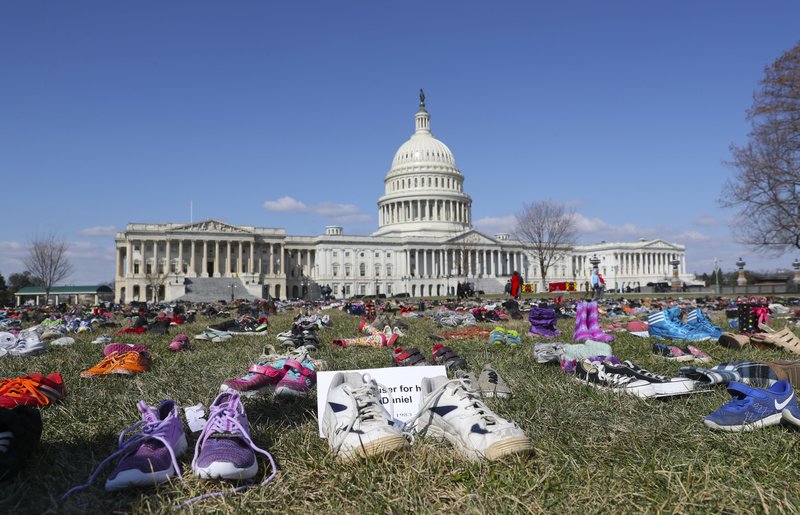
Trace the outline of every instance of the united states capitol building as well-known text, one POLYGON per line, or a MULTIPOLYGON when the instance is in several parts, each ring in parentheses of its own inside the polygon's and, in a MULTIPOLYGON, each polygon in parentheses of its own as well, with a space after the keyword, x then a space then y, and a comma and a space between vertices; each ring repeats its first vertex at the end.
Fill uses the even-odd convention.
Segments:
MULTIPOLYGON (((129 224, 116 237, 115 299, 128 302, 135 300, 212 300, 229 298, 276 297, 318 298, 322 287, 329 286, 336 297, 374 294, 424 296, 453 295, 458 282, 471 282, 475 290, 500 294, 513 271, 519 271, 527 283, 541 283, 540 271, 523 243, 505 233, 486 235, 472 228, 472 199, 464 188, 464 178, 449 147, 433 136, 428 112, 422 94, 412 136, 398 148, 384 180, 385 192, 378 200, 378 229, 370 236, 347 235, 341 226, 329 226, 318 236, 289 236, 284 229, 229 224, 212 218, 195 223, 129 224)), ((587 290, 594 258, 610 289, 643 287, 648 283, 668 281, 672 276, 673 262, 677 260, 681 280, 691 282, 695 276, 686 273, 685 246, 657 239, 572 246, 560 254, 547 273, 547 282, 576 281, 579 290, 587 290)))

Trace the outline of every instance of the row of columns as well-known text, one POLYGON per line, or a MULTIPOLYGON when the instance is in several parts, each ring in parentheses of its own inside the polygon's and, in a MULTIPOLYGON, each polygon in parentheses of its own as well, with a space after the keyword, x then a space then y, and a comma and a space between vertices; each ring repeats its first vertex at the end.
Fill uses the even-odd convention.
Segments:
POLYGON ((467 224, 471 223, 471 216, 468 202, 445 200, 434 200, 422 199, 420 200, 409 200, 384 203, 379 210, 379 226, 390 224, 417 221, 433 221, 454 222, 467 224))
POLYGON ((415 277, 431 278, 451 275, 460 276, 475 276, 480 275, 489 277, 504 276, 510 276, 514 270, 523 273, 524 262, 523 253, 519 251, 511 252, 500 250, 440 249, 411 249, 406 254, 406 270, 415 277))
POLYGON ((621 253, 615 253, 615 260, 619 267, 618 273, 622 275, 643 275, 672 276, 672 268, 671 261, 677 258, 681 263, 679 266, 680 273, 685 273, 685 255, 675 253, 653 252, 625 252, 621 253))
POLYGON ((177 239, 156 240, 148 239, 146 240, 126 240, 125 247, 117 247, 116 266, 117 276, 134 276, 134 261, 140 262, 139 275, 145 275, 147 262, 152 262, 152 273, 177 274, 186 274, 190 276, 209 276, 208 263, 213 262, 212 276, 229 276, 233 273, 241 274, 256 273, 271 276, 282 275, 279 267, 284 250, 283 243, 269 243, 239 240, 177 239), (165 267, 163 271, 160 269, 159 248, 163 242, 165 267), (234 244, 238 255, 236 270, 231 271, 234 244), (225 271, 221 270, 220 248, 226 252, 225 271), (138 244, 140 259, 134 259, 133 247, 138 244), (187 262, 184 255, 184 249, 188 246, 189 257, 187 262), (246 246, 249 247, 246 267, 244 256, 246 246), (177 260, 177 267, 173 271, 172 260, 177 260), (265 267, 263 251, 267 254, 265 267), (184 266, 188 264, 187 269, 184 273, 184 266), (173 252, 173 243, 177 251, 173 252), (213 248, 213 255, 209 253, 213 248))

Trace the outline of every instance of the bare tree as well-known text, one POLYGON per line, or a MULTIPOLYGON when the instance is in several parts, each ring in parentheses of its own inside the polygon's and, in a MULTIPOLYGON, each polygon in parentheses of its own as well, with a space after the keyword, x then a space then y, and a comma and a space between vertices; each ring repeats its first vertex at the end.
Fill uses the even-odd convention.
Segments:
POLYGON ((556 260, 559 255, 569 250, 575 243, 577 232, 575 221, 575 212, 564 205, 550 200, 524 204, 522 210, 516 214, 516 225, 514 231, 515 238, 519 240, 528 248, 539 268, 543 287, 546 283, 547 271, 556 260))
POLYGON ((32 240, 27 256, 23 258, 23 262, 29 272, 40 280, 45 292, 45 304, 49 299, 49 295, 53 286, 70 275, 73 268, 67 256, 68 247, 66 243, 52 234, 32 240))
POLYGON ((760 251, 779 255, 794 248, 800 250, 800 42, 765 69, 765 74, 753 98, 753 103, 746 115, 752 126, 748 143, 742 147, 731 145, 732 160, 728 164, 737 171, 736 176, 724 185, 720 201, 723 206, 739 208, 734 230, 738 241, 753 246, 760 251))

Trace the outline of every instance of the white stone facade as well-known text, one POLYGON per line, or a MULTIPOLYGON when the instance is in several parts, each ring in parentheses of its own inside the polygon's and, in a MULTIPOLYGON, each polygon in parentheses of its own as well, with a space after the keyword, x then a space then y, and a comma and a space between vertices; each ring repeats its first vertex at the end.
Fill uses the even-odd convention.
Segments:
MULTIPOLYGON (((287 236, 283 229, 233 225, 211 219, 192 224, 128 224, 125 231, 116 235, 116 300, 173 300, 185 295, 188 283, 200 283, 207 279, 229 279, 232 294, 237 297, 232 279, 250 295, 258 297, 319 297, 321 286, 331 286, 335 297, 374 294, 424 296, 453 295, 458 282, 472 282, 476 290, 500 294, 513 271, 519 271, 528 282, 541 284, 540 272, 521 242, 510 239, 506 233, 490 237, 471 228, 471 197, 464 192, 464 179, 448 147, 431 135, 429 115, 422 100, 415 116, 416 129, 411 138, 398 149, 385 179, 385 193, 378 201, 379 228, 372 236, 348 236, 339 226, 329 226, 321 236, 287 236)), ((680 279, 690 283, 694 277, 685 273, 685 246, 656 239, 631 243, 603 243, 577 246, 561 254, 547 274, 547 282, 577 281, 579 290, 586 290, 591 272, 590 258, 597 257, 608 288, 634 287, 672 280, 672 260, 680 261, 680 279)), ((227 298, 228 291, 222 290, 219 298, 227 298)), ((223 288, 223 283, 207 281, 223 288)))

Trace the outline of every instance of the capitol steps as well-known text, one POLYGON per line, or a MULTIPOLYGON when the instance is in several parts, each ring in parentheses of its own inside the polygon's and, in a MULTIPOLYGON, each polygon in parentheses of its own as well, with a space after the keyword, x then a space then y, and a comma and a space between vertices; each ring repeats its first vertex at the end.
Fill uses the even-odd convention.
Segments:
POLYGON ((234 299, 252 300, 258 298, 249 294, 245 286, 239 278, 188 278, 185 280, 186 294, 175 300, 198 302, 215 302, 221 300, 225 300, 229 301, 231 298, 231 285, 233 285, 233 291, 234 299))

